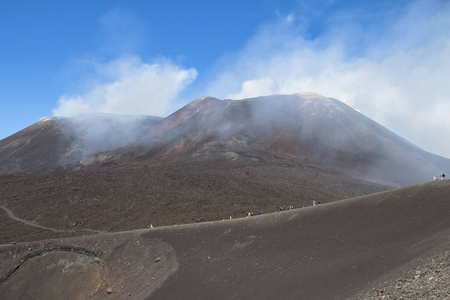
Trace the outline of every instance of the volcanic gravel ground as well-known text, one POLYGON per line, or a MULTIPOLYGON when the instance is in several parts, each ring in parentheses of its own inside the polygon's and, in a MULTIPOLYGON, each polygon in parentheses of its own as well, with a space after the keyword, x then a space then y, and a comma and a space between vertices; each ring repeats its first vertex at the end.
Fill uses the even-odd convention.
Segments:
POLYGON ((132 231, 4 245, 0 245, 0 294, 6 299, 29 299, 34 297, 42 299, 165 299, 301 299, 369 299, 398 298, 411 299, 448 299, 448 254, 450 242, 449 195, 450 181, 444 180, 407 187, 280 213, 222 221, 161 227, 132 231))
POLYGON ((441 249, 430 255, 429 253, 423 255, 424 258, 420 258, 410 264, 393 280, 385 281, 375 287, 370 291, 357 296, 353 299, 450 299, 450 249, 450 244, 447 242, 441 249))
POLYGON ((12 220, 8 220, 4 211, 0 211, 0 243, 5 243, 44 239, 54 237, 92 234, 84 229, 108 231, 119 231, 146 228, 151 224, 157 226, 192 223, 201 217, 206 221, 243 217, 246 212, 274 212, 276 207, 291 205, 295 208, 311 206, 313 201, 325 203, 389 189, 387 187, 348 178, 337 173, 302 164, 295 160, 283 160, 273 159, 260 163, 244 158, 231 161, 214 159, 208 161, 203 159, 197 161, 173 163, 162 166, 139 165, 108 167, 64 173, 40 175, 0 175, 0 205, 9 208, 19 218, 69 232, 55 234, 41 229, 31 228, 12 220))

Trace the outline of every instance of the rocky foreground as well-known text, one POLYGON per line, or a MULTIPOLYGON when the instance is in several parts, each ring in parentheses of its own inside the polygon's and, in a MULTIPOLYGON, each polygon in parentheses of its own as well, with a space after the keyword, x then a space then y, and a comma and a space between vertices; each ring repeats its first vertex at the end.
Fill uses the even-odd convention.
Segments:
POLYGON ((430 257, 418 259, 405 271, 396 280, 386 281, 374 288, 370 291, 362 294, 354 299, 450 299, 450 253, 449 246, 447 243, 446 247, 430 257))

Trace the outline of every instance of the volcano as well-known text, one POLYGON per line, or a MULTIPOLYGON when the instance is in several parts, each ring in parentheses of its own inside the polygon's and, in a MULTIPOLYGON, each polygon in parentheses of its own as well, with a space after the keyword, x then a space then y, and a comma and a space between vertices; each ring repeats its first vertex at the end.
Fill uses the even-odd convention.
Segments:
MULTIPOLYGON (((449 160, 424 151, 336 99, 308 93, 289 95, 278 95, 233 101, 206 97, 195 100, 166 118, 119 116, 101 114, 85 115, 69 118, 54 118, 43 120, 0 142, 0 160, 1 180, 0 199, 2 203, 23 219, 44 225, 70 231, 74 234, 84 234, 86 228, 107 231, 132 230, 152 225, 159 226, 192 223, 199 219, 209 221, 241 216, 252 211, 272 212, 285 206, 306 207, 315 202, 327 203, 427 181, 449 169, 449 160)), ((49 237, 47 232, 34 233, 7 223, 0 232, 3 241, 23 240, 49 237)))
POLYGON ((119 116, 104 114, 81 115, 69 118, 50 118, 41 121, 5 139, 0 142, 0 173, 7 174, 47 172, 113 165, 125 165, 140 164, 159 165, 180 161, 209 161, 213 164, 217 160, 266 162, 284 160, 295 160, 300 164, 331 170, 352 178, 395 187, 428 181, 434 176, 445 172, 450 166, 450 160, 427 152, 414 145, 338 100, 311 93, 287 95, 277 95, 239 100, 221 100, 211 97, 201 97, 165 118, 142 116, 119 116))
POLYGON ((153 163, 164 163, 183 160, 251 159, 261 161, 274 159, 295 159, 302 163, 335 170, 347 176, 391 186, 403 186, 428 181, 436 174, 440 174, 450 167, 450 160, 426 152, 338 100, 311 93, 306 94, 278 95, 240 100, 221 100, 210 97, 199 98, 156 124, 154 128, 136 142, 119 149, 91 156, 82 164, 91 165, 109 163, 131 163, 135 161, 147 161, 153 163))

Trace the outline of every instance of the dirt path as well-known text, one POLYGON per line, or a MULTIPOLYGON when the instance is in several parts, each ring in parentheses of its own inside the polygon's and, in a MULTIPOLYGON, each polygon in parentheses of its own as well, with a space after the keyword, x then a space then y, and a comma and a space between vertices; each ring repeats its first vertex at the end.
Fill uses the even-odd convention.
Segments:
POLYGON ((5 207, 1 206, 0 207, 0 208, 7 212, 8 217, 9 217, 14 220, 18 221, 31 226, 43 229, 49 230, 55 232, 64 232, 64 230, 61 230, 44 226, 40 225, 36 223, 18 218, 11 210, 5 207))
MULTIPOLYGON (((33 222, 18 218, 11 210, 3 206, 0 206, 0 208, 7 212, 8 217, 16 221, 24 223, 24 224, 43 229, 48 230, 55 232, 71 232, 67 230, 61 230, 49 227, 43 226, 33 222)), ((99 234, 102 233, 107 233, 106 231, 102 231, 89 229, 84 229, 84 230, 97 233, 99 234)))

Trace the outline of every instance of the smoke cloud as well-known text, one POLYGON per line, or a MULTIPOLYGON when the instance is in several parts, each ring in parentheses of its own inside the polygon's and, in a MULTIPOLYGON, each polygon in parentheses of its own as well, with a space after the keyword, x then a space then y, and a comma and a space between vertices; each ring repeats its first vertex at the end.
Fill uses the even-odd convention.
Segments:
POLYGON ((333 13, 328 16, 326 23, 312 33, 315 23, 314 14, 308 18, 308 11, 291 13, 286 17, 280 16, 276 21, 263 25, 240 52, 223 58, 214 69, 221 71, 204 93, 223 98, 237 99, 272 94, 290 94, 300 92, 316 92, 326 96, 339 99, 371 118, 428 151, 450 157, 450 146, 443 137, 450 136, 450 84, 450 30, 450 2, 436 1, 411 1, 406 6, 389 7, 381 14, 347 10, 333 13))
POLYGON ((137 56, 124 56, 107 63, 89 62, 96 72, 90 88, 84 94, 70 95, 64 95, 59 98, 57 106, 53 111, 53 116, 73 116, 79 114, 98 112, 105 113, 149 115, 162 116, 167 114, 171 103, 185 87, 191 83, 197 76, 197 71, 193 68, 185 69, 170 62, 162 59, 151 64, 142 62, 137 56))

